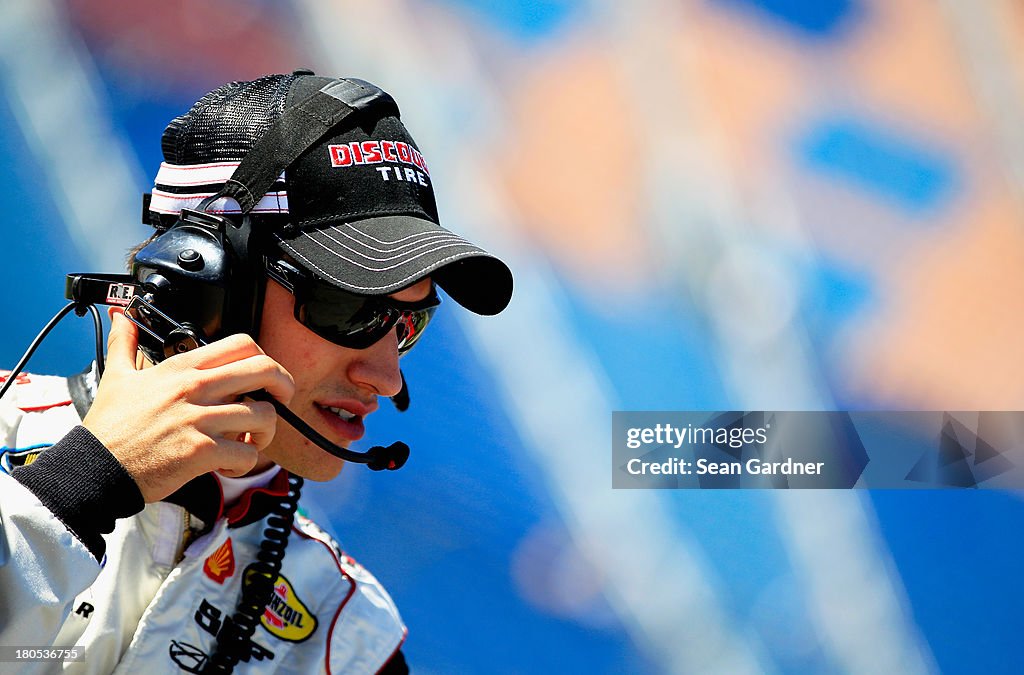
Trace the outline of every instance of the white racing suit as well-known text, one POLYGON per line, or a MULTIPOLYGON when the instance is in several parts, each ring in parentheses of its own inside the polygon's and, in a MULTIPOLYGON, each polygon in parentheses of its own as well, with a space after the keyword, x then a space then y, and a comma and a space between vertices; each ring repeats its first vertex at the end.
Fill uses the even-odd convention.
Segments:
MULTIPOLYGON (((143 506, 137 486, 112 455, 80 424, 81 404, 72 378, 25 375, 0 402, 0 446, 5 447, 0 474, 0 645, 2 658, 12 659, 15 647, 81 647, 83 660, 62 662, 0 661, 0 672, 39 673, 200 673, 214 651, 218 634, 230 623, 271 514, 288 490, 288 474, 281 470, 266 487, 249 489, 225 512, 218 481, 210 474, 196 479, 163 502, 143 506)), ((381 585, 309 519, 296 515, 280 575, 275 579, 273 596, 234 670, 238 673, 408 673, 400 648, 407 631, 391 599, 381 585)))

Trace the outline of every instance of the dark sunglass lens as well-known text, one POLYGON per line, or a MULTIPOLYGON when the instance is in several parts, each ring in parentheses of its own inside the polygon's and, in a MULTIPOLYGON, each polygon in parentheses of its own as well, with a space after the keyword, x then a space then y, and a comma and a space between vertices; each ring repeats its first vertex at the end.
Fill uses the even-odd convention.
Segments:
POLYGON ((397 326, 398 348, 401 354, 407 351, 416 343, 432 317, 439 301, 435 293, 417 303, 396 303, 387 298, 356 295, 326 284, 315 282, 305 287, 297 296, 295 317, 305 326, 321 337, 341 346, 354 349, 368 348, 397 326))
POLYGON ((312 290, 302 308, 299 318, 302 323, 322 337, 337 344, 351 348, 360 349, 368 347, 382 337, 393 327, 398 314, 373 299, 354 295, 334 288, 317 285, 312 290))

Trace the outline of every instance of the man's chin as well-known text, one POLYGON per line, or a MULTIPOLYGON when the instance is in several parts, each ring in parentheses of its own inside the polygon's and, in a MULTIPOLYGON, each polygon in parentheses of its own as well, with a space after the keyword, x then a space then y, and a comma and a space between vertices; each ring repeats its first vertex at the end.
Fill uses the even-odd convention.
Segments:
POLYGON ((307 480, 318 482, 326 482, 332 480, 338 476, 346 462, 315 447, 312 452, 304 453, 300 456, 293 455, 281 457, 277 464, 291 473, 302 477, 307 480))
MULTIPOLYGON (((278 431, 274 439, 261 454, 291 473, 315 482, 324 482, 332 480, 339 475, 345 461, 327 452, 291 428, 281 429, 279 424, 278 431)), ((339 446, 347 448, 351 442, 326 436, 333 442, 340 440, 339 446)))
POLYGON ((302 471, 296 470, 288 470, 292 473, 302 476, 304 479, 315 482, 328 482, 336 478, 340 473, 345 463, 343 460, 333 458, 338 464, 333 467, 322 465, 314 467, 312 471, 308 470, 304 467, 302 471))

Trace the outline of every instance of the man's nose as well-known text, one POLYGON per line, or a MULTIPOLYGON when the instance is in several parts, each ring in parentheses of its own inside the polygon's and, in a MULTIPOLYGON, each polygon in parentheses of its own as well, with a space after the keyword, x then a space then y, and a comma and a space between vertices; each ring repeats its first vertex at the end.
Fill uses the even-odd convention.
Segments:
POLYGON ((355 358, 349 364, 349 378, 353 383, 364 386, 372 390, 378 395, 386 397, 395 396, 401 390, 402 382, 399 366, 397 330, 390 330, 388 334, 366 349, 357 350, 355 358))

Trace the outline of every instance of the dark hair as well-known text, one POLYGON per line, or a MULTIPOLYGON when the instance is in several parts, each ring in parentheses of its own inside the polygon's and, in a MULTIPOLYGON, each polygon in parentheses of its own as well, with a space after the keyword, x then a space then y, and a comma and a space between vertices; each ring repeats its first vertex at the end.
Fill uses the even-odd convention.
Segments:
POLYGON ((137 244, 128 250, 125 261, 127 271, 131 272, 137 255, 140 251, 156 239, 161 233, 160 231, 156 231, 145 240, 137 244))
MULTIPOLYGON (((162 224, 148 238, 132 247, 127 252, 125 260, 127 272, 131 272, 137 254, 167 230, 174 220, 165 220, 166 225, 162 224)), ((289 225, 289 218, 276 215, 261 214, 256 216, 251 216, 254 227, 267 232, 272 229, 286 229, 289 225)), ((261 245, 277 248, 272 242, 264 239, 261 245)))

